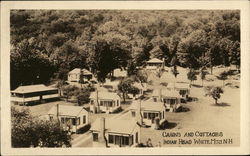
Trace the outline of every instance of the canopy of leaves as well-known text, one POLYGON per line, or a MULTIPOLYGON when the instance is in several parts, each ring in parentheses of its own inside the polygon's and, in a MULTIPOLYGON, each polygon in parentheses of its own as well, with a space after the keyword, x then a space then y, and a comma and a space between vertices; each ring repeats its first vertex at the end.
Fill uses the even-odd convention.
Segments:
POLYGON ((197 69, 204 66, 210 66, 223 65, 227 66, 231 64, 240 66, 240 12, 236 10, 151 10, 146 11, 132 10, 12 10, 10 14, 11 38, 11 88, 14 89, 20 84, 43 83, 49 82, 51 78, 66 80, 68 71, 77 68, 85 68, 92 69, 92 71, 100 81, 104 81, 107 76, 116 68, 125 67, 129 67, 132 72, 131 76, 135 73, 133 68, 139 66, 145 66, 147 60, 153 57, 166 59, 166 65, 178 65, 197 69))
POLYGON ((209 86, 205 88, 206 90, 206 94, 204 95, 212 97, 215 101, 216 105, 217 104, 217 100, 220 99, 222 93, 223 94, 224 93, 223 89, 220 87, 209 86))
POLYGON ((11 118, 12 122, 11 129, 11 138, 12 146, 15 147, 28 147, 32 146, 37 147, 37 146, 42 147, 55 147, 70 146, 70 137, 67 132, 63 130, 58 121, 44 121, 30 115, 29 111, 24 109, 20 110, 17 109, 13 107, 11 109, 11 118))

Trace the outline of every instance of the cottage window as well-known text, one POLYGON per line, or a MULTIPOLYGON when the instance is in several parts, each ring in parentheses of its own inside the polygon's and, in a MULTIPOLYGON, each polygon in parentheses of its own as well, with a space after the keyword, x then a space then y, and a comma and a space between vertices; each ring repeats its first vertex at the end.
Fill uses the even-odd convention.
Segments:
POLYGON ((148 113, 148 119, 152 119, 152 113, 148 113))
POLYGON ((154 102, 157 102, 157 98, 155 96, 153 99, 154 102))
POLYGON ((132 117, 135 117, 136 115, 135 111, 132 111, 132 117))
POLYGON ((53 116, 49 116, 51 117, 49 118, 51 122, 53 120, 53 116))
POLYGON ((61 123, 64 124, 65 122, 65 118, 63 117, 61 117, 61 123))
POLYGON ((78 117, 77 120, 77 125, 80 125, 80 117, 78 117))
POLYGON ((103 106, 104 105, 104 101, 100 101, 100 106, 103 106))
POLYGON ((146 120, 148 118, 148 114, 145 112, 144 111, 143 116, 146 120))
POLYGON ((129 137, 123 136, 122 137, 122 145, 129 145, 129 137))
POLYGON ((83 119, 83 124, 87 123, 86 122, 86 116, 84 114, 83 119))
POLYGON ((109 141, 108 139, 109 143, 112 143, 113 145, 114 141, 114 135, 109 135, 109 139, 108 137, 109 141))
POLYGON ((119 100, 117 100, 117 106, 119 106, 119 100))
POLYGON ((94 100, 91 100, 90 103, 92 106, 94 104, 94 100))
POLYGON ((96 141, 97 143, 98 139, 98 133, 93 133, 93 141, 96 141))
POLYGON ((72 118, 72 125, 76 125, 76 119, 74 118, 72 118))
POLYGON ((120 145, 120 137, 119 136, 115 136, 115 143, 116 145, 120 145))
POLYGON ((135 141, 136 143, 140 142, 138 140, 138 132, 136 132, 136 136, 135 141))

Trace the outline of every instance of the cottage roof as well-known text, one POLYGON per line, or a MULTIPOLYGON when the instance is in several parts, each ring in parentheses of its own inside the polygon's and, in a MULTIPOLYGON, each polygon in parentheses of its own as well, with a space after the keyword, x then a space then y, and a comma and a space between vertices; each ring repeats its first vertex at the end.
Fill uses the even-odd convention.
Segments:
MULTIPOLYGON (((156 111, 161 111, 165 110, 165 108, 162 102, 145 101, 141 101, 141 110, 156 111)), ((134 110, 138 108, 138 105, 140 101, 136 100, 134 101, 133 101, 130 107, 129 108, 129 109, 133 109, 134 110)))
POLYGON ((82 69, 83 75, 92 75, 92 73, 86 69, 75 68, 76 69, 74 69, 68 73, 71 74, 80 74, 80 73, 82 69))
POLYGON ((26 93, 39 92, 44 91, 57 90, 57 88, 54 88, 48 87, 42 84, 39 84, 35 85, 30 85, 24 86, 20 86, 14 90, 10 92, 15 93, 22 93, 20 94, 26 93))
MULTIPOLYGON (((111 100, 115 99, 119 99, 120 98, 118 94, 116 93, 104 91, 98 91, 98 98, 101 99, 111 99, 111 100)), ((90 97, 91 99, 95 99, 97 96, 97 92, 91 92, 90 97)))
MULTIPOLYGON (((132 134, 133 131, 136 126, 138 126, 135 120, 133 119, 127 120, 129 119, 122 119, 106 118, 105 121, 105 131, 108 132, 118 133, 127 134, 132 134)), ((95 120, 95 121, 91 126, 91 131, 100 131, 101 129, 101 118, 99 118, 95 120)))
POLYGON ((167 88, 175 88, 173 87, 183 89, 189 89, 189 87, 190 89, 189 84, 183 83, 179 83, 173 84, 175 83, 169 83, 167 86, 167 88))
POLYGON ((161 96, 166 97, 170 97, 179 98, 180 96, 179 92, 175 90, 161 89, 163 90, 157 89, 159 90, 154 90, 152 94, 152 96, 156 96, 157 97, 161 96))
MULTIPOLYGON (((62 105, 58 105, 59 114, 58 115, 61 116, 78 116, 82 110, 83 111, 87 114, 87 111, 83 108, 85 107, 77 106, 62 105)), ((56 105, 52 107, 48 112, 49 115, 57 115, 57 110, 57 105, 56 105)))
POLYGON ((150 60, 146 62, 149 63, 163 63, 163 61, 159 59, 155 58, 152 58, 154 59, 150 59, 150 60))

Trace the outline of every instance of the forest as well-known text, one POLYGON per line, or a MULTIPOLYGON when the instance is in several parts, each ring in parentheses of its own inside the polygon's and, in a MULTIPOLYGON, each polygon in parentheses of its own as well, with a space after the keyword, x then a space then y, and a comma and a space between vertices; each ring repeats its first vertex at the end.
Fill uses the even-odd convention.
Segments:
POLYGON ((86 68, 91 70, 96 76, 99 81, 105 81, 105 79, 115 68, 124 68, 131 72, 137 68, 134 67, 141 67, 145 66, 146 61, 153 58, 165 59, 167 67, 176 65, 189 68, 196 70, 205 67, 211 69, 215 66, 221 65, 226 66, 235 65, 238 69, 240 66, 240 10, 130 10, 12 10, 10 18, 11 47, 10 58, 11 89, 14 89, 20 85, 26 85, 39 83, 43 83, 47 84, 54 80, 66 80, 68 72, 75 68, 86 68))

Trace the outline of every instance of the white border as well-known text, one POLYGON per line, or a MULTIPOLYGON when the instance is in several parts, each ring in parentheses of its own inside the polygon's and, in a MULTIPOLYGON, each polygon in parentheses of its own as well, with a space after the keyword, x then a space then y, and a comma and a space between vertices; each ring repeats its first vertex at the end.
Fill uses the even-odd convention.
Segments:
POLYGON ((75 2, 61 1, 63 2, 55 1, 51 2, 42 1, 38 2, 28 1, 5 1, 1 3, 1 120, 1 149, 3 155, 32 155, 36 154, 49 155, 55 154, 68 155, 92 155, 90 154, 99 155, 131 155, 129 154, 137 155, 141 154, 148 155, 158 154, 156 155, 191 154, 246 154, 250 153, 249 148, 249 117, 249 94, 250 96, 249 87, 249 78, 250 66, 249 55, 250 51, 249 44, 250 43, 249 36, 249 14, 250 16, 249 7, 249 1, 157 1, 153 2, 147 1, 101 1, 97 2, 95 1, 75 2), (23 148, 24 149, 11 148, 10 143, 10 104, 9 106, 10 96, 9 92, 10 88, 10 69, 10 60, 9 56, 10 46, 10 32, 9 19, 10 9, 130 9, 143 10, 180 9, 184 10, 191 9, 201 9, 205 10, 212 9, 239 9, 241 12, 241 59, 242 63, 241 68, 241 114, 240 118, 241 132, 240 147, 181 147, 153 148, 138 148, 134 149, 128 148, 116 148, 112 149, 102 148, 75 148, 63 149, 35 148, 31 149, 23 148))

